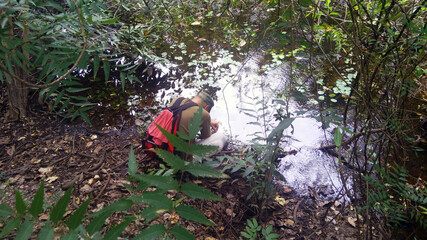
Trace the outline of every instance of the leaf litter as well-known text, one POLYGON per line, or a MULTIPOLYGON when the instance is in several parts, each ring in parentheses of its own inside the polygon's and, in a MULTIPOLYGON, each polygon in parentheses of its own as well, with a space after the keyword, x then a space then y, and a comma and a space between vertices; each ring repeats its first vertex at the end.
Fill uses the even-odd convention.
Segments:
MULTIPOLYGON (((126 178, 128 155, 132 144, 142 173, 160 166, 160 160, 151 159, 142 152, 141 142, 136 125, 125 122, 120 130, 102 131, 91 130, 83 123, 69 125, 59 122, 54 115, 32 117, 27 123, 11 122, 0 125, 0 153, 1 191, 0 202, 14 206, 13 189, 21 191, 28 202, 35 193, 42 179, 46 179, 46 195, 51 204, 58 199, 50 199, 57 191, 65 191, 74 182, 72 198, 68 211, 73 211, 92 194, 93 199, 90 203, 88 213, 93 213, 121 198, 131 196, 124 183, 129 184, 126 178), (29 134, 35 131, 39 134, 29 134)), ((265 207, 264 215, 259 218, 264 228, 273 224, 273 232, 280 234, 280 239, 357 239, 358 233, 356 216, 348 204, 331 201, 320 201, 306 196, 301 198, 289 187, 277 187, 278 193, 265 207)), ((172 214, 163 216, 153 221, 153 223, 176 222, 188 230, 199 239, 239 239, 240 233, 246 226, 246 220, 257 216, 257 209, 246 199, 251 190, 238 171, 229 175, 231 179, 194 179, 188 175, 187 180, 202 185, 227 201, 221 202, 185 199, 184 202, 198 209, 217 225, 210 228, 191 222, 172 214)), ((123 237, 132 237, 150 225, 138 221, 129 225, 122 234, 123 237)), ((106 220, 108 229, 124 220, 123 213, 115 213, 106 220)), ((230 145, 224 154, 230 154, 230 149, 238 151, 236 146, 230 145)), ((135 214, 141 210, 141 205, 130 210, 135 214)), ((4 113, 0 120, 4 122, 4 113)))

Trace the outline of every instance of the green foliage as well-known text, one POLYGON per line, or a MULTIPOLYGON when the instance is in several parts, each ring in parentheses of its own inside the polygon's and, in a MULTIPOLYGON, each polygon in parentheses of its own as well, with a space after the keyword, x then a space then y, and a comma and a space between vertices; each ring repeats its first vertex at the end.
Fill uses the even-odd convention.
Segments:
MULTIPOLYGON (((259 211, 261 212, 268 199, 273 196, 275 191, 273 182, 274 178, 284 180, 283 176, 277 171, 275 161, 280 153, 280 145, 287 136, 283 134, 284 130, 290 127, 294 119, 272 113, 267 105, 267 100, 259 97, 255 97, 251 104, 254 106, 242 109, 243 113, 255 119, 249 123, 260 128, 262 130, 253 134, 253 140, 252 151, 245 150, 242 154, 245 157, 229 157, 227 156, 220 160, 226 160, 231 162, 223 168, 223 171, 231 170, 231 173, 241 170, 243 176, 252 190, 246 198, 252 199, 259 211)), ((287 103, 281 100, 275 100, 279 107, 283 107, 287 103)))
MULTIPOLYGON (((157 191, 145 192, 140 195, 135 196, 134 200, 150 205, 141 212, 147 223, 156 218, 160 212, 170 212, 179 216, 187 220, 194 221, 209 226, 215 225, 201 213, 192 207, 181 202, 186 198, 213 200, 218 201, 222 201, 222 199, 204 188, 192 183, 186 183, 182 181, 183 174, 187 172, 197 177, 207 177, 222 178, 228 176, 201 163, 191 162, 184 161, 179 155, 175 155, 158 148, 157 153, 172 170, 168 175, 137 174, 135 167, 136 166, 134 156, 129 158, 129 166, 134 166, 130 172, 131 178, 144 183, 144 187, 156 187, 157 191), (174 190, 184 195, 182 198, 175 200, 169 198, 163 194, 170 190, 174 190)), ((182 152, 185 159, 191 154, 205 154, 215 149, 211 147, 207 148, 196 144, 192 144, 192 141, 185 141, 158 126, 158 127, 176 149, 182 152)), ((152 236, 158 236, 170 233, 178 239, 193 239, 194 237, 185 229, 171 221, 165 226, 158 225, 142 232, 138 237, 154 235, 152 236)), ((178 134, 186 139, 195 138, 197 133, 200 129, 201 123, 202 107, 201 105, 189 125, 190 129, 190 134, 186 135, 182 133, 178 134)))
MULTIPOLYGON (((38 216, 44 211, 43 206, 45 201, 44 196, 44 181, 42 181, 39 188, 33 198, 29 207, 27 205, 23 198, 22 194, 17 190, 15 190, 15 210, 5 204, 0 204, 0 221, 4 221, 7 222, 0 233, 0 237, 6 236, 11 232, 16 231, 16 235, 15 239, 27 239, 32 235, 34 227, 41 223, 38 220, 38 216)), ((64 219, 64 215, 70 200, 72 187, 66 191, 66 192, 56 204, 55 206, 50 209, 49 220, 43 223, 43 227, 38 236, 38 239, 53 239, 53 228, 59 225, 64 219)), ((66 224, 70 229, 72 231, 80 225, 82 221, 89 202, 88 200, 78 208, 69 219, 66 224)))
POLYGON ((252 220, 250 219, 247 220, 247 225, 244 232, 243 230, 240 235, 247 239, 252 240, 257 240, 261 239, 266 240, 273 240, 278 239, 279 235, 280 234, 274 233, 272 231, 272 227, 270 224, 266 229, 262 228, 262 226, 258 224, 257 220, 254 217, 252 220))
POLYGON ((427 206, 427 184, 420 179, 416 186, 411 185, 407 182, 409 176, 407 171, 404 167, 397 165, 391 166, 387 169, 380 168, 378 165, 374 165, 375 168, 378 174, 379 180, 371 176, 364 176, 364 178, 369 185, 368 200, 367 205, 362 208, 363 209, 367 208, 374 212, 379 214, 386 219, 387 223, 396 226, 408 223, 414 224, 420 226, 422 229, 427 230, 427 215, 425 210, 427 206))
MULTIPOLYGON (((132 147, 131 147, 128 164, 128 173, 131 180, 138 182, 138 186, 134 189, 130 186, 125 186, 134 193, 128 198, 120 199, 85 218, 86 211, 89 205, 90 197, 65 220, 64 215, 70 202, 72 187, 68 189, 65 193, 49 211, 49 219, 43 223, 43 227, 38 235, 38 239, 54 239, 53 229, 65 223, 69 230, 61 239, 88 239, 88 236, 97 236, 104 235, 104 239, 117 239, 128 225, 142 217, 148 223, 158 217, 160 213, 169 212, 181 217, 186 220, 193 221, 211 227, 215 224, 193 207, 182 202, 185 198, 224 201, 219 197, 206 189, 194 183, 186 183, 182 181, 182 175, 187 172, 197 177, 224 178, 228 176, 201 163, 188 162, 177 156, 160 149, 158 151, 159 156, 171 167, 171 171, 160 171, 156 174, 138 174, 138 164, 132 147), (125 217, 123 222, 111 228, 108 232, 104 232, 103 226, 107 218, 115 212, 124 213, 133 206, 141 203, 147 205, 138 217, 133 215, 125 217), (172 190, 183 196, 179 199, 173 199, 174 196, 166 196, 165 193, 172 190), (136 191, 147 189, 149 186, 157 189, 137 194, 136 191), (82 224, 84 219, 89 220, 86 228, 82 224)), ((44 182, 43 180, 28 208, 20 191, 15 190, 15 209, 5 204, 0 204, 0 221, 8 221, 0 233, 0 237, 5 236, 16 230, 16 239, 28 239, 32 234, 39 215, 44 211, 44 182)), ((196 239, 189 232, 171 219, 166 225, 153 225, 141 231, 134 239, 154 239, 171 234, 177 239, 196 239)), ((185 142, 178 138, 169 138, 175 144, 184 144, 192 145, 180 148, 187 150, 186 155, 209 152, 213 149, 203 147, 196 151, 198 145, 185 142)), ((200 117, 195 117, 191 124, 192 132, 200 128, 201 122, 202 106, 197 113, 200 117)), ((170 137, 171 133, 166 135, 170 137)))

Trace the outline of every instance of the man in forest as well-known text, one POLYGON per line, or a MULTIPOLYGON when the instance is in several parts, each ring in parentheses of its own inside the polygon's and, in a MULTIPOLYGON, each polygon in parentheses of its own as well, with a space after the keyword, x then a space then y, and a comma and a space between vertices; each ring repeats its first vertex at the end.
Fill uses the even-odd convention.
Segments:
POLYGON ((222 133, 218 132, 219 124, 217 121, 211 120, 210 112, 215 103, 212 98, 208 93, 201 91, 191 99, 182 97, 175 98, 170 104, 154 121, 147 129, 148 136, 144 143, 146 148, 162 148, 171 152, 174 152, 173 147, 166 138, 160 131, 154 123, 156 123, 163 128, 175 135, 177 131, 189 134, 189 122, 193 119, 194 115, 197 111, 199 106, 203 103, 202 118, 202 123, 199 138, 196 142, 200 144, 218 146, 220 151, 226 143, 226 136, 222 133))

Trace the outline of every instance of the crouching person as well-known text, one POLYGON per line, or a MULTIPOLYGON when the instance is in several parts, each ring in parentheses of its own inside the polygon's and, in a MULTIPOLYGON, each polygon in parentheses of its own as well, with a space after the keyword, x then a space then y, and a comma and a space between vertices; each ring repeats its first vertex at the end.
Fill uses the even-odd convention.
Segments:
MULTIPOLYGON (((199 106, 203 103, 202 122, 199 138, 196 142, 200 144, 217 146, 219 147, 218 151, 222 150, 226 142, 226 136, 222 133, 218 132, 219 122, 211 120, 210 112, 214 104, 212 97, 207 93, 202 91, 191 99, 182 97, 178 97, 171 102, 167 109, 161 112, 151 125, 147 128, 147 137, 144 141, 145 148, 161 148, 170 152, 176 153, 173 147, 167 139, 161 132, 154 123, 155 123, 174 135, 179 131, 188 134, 189 132, 189 124, 193 119, 194 115, 197 111, 199 106)), ((190 155, 188 160, 193 159, 190 155)))

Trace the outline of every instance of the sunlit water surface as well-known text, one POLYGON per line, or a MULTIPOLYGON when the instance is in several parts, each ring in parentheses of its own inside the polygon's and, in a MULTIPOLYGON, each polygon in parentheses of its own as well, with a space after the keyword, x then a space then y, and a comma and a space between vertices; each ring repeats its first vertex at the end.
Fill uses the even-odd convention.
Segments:
MULTIPOLYGON (((227 134, 231 139, 250 144, 254 133, 263 131, 261 127, 251 124, 255 119, 244 113, 243 109, 256 109, 255 99, 263 99, 268 107, 268 111, 273 112, 276 105, 272 103, 273 91, 285 88, 289 69, 287 64, 276 65, 260 76, 260 67, 259 60, 263 55, 259 53, 253 53, 245 62, 228 65, 230 72, 225 76, 219 79, 214 85, 221 89, 216 94, 217 99, 211 113, 212 118, 221 122, 220 130, 227 134)), ((288 185, 302 195, 309 195, 309 187, 313 187, 319 191, 321 197, 331 198, 338 192, 342 185, 334 163, 335 159, 316 149, 322 145, 327 139, 331 139, 330 131, 326 131, 321 128, 321 123, 312 118, 291 114, 296 118, 292 124, 293 128, 286 129, 284 134, 291 137, 281 146, 284 151, 297 150, 296 155, 288 155, 280 159, 278 169, 286 179, 286 183, 279 183, 288 185)), ((163 89, 158 92, 156 99, 160 102, 165 100, 165 96, 169 96, 169 101, 179 95, 191 98, 198 92, 196 88, 184 88, 180 94, 176 93, 175 88, 163 89)), ((302 109, 295 100, 291 100, 289 108, 291 113, 302 109)), ((220 65, 224 58, 219 58, 213 65, 220 65)), ((277 125, 272 119, 271 113, 267 122, 277 125)), ((168 67, 162 66, 163 71, 167 71, 168 67)), ((263 121, 258 121, 263 125, 263 121)))

